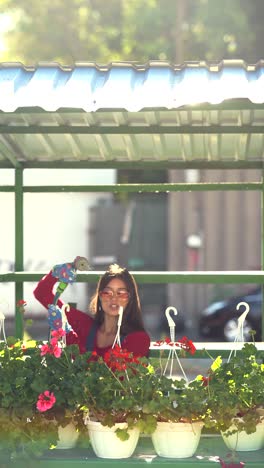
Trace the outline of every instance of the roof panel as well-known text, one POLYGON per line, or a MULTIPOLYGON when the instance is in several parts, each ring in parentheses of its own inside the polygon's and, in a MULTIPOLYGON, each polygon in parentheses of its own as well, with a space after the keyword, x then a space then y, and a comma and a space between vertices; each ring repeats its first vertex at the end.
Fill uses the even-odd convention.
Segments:
POLYGON ((56 111, 63 108, 82 109, 86 112, 92 112, 102 109, 125 109, 131 112, 137 112, 143 109, 154 108, 161 108, 174 109, 183 106, 204 103, 218 104, 228 99, 248 99, 253 103, 264 103, 264 66, 262 61, 255 65, 248 65, 240 60, 234 61, 228 60, 212 65, 203 62, 187 63, 179 67, 163 62, 151 62, 143 66, 126 62, 114 64, 104 67, 89 63, 70 67, 63 67, 54 63, 38 66, 34 68, 26 67, 18 63, 0 63, 0 110, 11 113, 20 108, 39 107, 47 111, 56 111))
POLYGON ((262 165, 264 149, 263 135, 264 131, 264 61, 251 66, 240 60, 208 64, 204 62, 185 63, 181 66, 173 65, 166 62, 150 62, 144 65, 123 62, 102 66, 90 62, 77 64, 72 67, 63 67, 55 63, 40 64, 35 67, 26 67, 18 63, 0 63, 0 167, 11 167, 18 163, 25 167, 36 167, 44 163, 58 167, 71 163, 73 167, 92 164, 109 164, 158 163, 197 165, 217 163, 221 164, 243 162, 249 167, 262 165))

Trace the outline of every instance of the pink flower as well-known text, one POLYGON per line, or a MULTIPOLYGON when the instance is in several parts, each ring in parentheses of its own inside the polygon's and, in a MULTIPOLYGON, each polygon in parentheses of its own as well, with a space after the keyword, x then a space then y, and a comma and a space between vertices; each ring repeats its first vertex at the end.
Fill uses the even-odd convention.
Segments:
POLYGON ((56 399, 53 393, 46 390, 38 396, 38 400, 36 405, 37 409, 41 412, 44 412, 48 410, 53 407, 56 401, 56 399))
POLYGON ((58 344, 58 342, 57 338, 51 338, 50 341, 50 345, 53 347, 58 344))
POLYGON ((42 345, 40 349, 41 349, 41 356, 43 356, 47 354, 50 354, 50 350, 51 352, 49 345, 47 344, 43 344, 45 345, 42 345))
POLYGON ((57 358, 59 358, 60 357, 62 353, 62 349, 57 345, 56 345, 54 346, 53 347, 53 355, 57 358))
POLYGON ((62 338, 62 337, 66 335, 66 333, 62 328, 58 328, 60 329, 54 330, 51 332, 52 337, 57 339, 58 340, 62 338))
POLYGON ((41 349, 41 356, 45 356, 46 354, 50 354, 56 356, 54 357, 58 358, 61 356, 62 350, 57 344, 57 340, 56 342, 49 344, 42 345, 40 349, 41 349))

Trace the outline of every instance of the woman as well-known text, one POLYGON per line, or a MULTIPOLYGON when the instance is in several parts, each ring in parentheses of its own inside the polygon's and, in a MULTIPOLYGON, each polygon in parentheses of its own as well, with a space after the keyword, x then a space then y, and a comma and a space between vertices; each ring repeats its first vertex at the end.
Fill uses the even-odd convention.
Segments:
MULTIPOLYGON (((103 356, 112 346, 116 337, 119 312, 121 306, 123 309, 123 317, 120 331, 121 347, 137 356, 147 356, 149 352, 150 339, 144 328, 141 313, 141 309, 136 282, 133 277, 126 268, 122 268, 116 264, 112 264, 100 279, 97 286, 95 294, 91 301, 90 307, 93 317, 72 307, 66 313, 67 319, 73 330, 66 334, 67 344, 78 344, 81 353, 88 351, 95 351, 98 355, 103 356)), ((34 295, 39 302, 46 308, 53 303, 55 296, 53 292, 53 288, 58 279, 52 275, 52 271, 47 275, 41 279, 34 291, 34 295)), ((60 298, 57 303, 60 308, 65 304, 60 298)))

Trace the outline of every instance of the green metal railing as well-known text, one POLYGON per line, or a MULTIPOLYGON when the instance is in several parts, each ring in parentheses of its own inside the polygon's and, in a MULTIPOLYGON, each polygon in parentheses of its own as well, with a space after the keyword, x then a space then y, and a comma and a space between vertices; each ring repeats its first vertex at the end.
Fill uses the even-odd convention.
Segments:
MULTIPOLYGON (((37 281, 47 272, 23 272, 24 257, 23 240, 23 203, 24 193, 81 192, 107 192, 118 193, 123 192, 154 193, 182 191, 200 191, 255 190, 261 191, 262 197, 262 235, 261 239, 262 247, 262 267, 264 264, 264 197, 263 182, 218 183, 199 183, 195 184, 175 183, 153 184, 126 184, 74 186, 70 185, 58 186, 23 186, 23 168, 15 168, 15 186, 4 186, 0 187, 0 192, 13 192, 15 195, 15 272, 0 274, 0 282, 15 282, 15 298, 16 304, 19 299, 23 298, 23 283, 37 281)), ((176 271, 168 272, 161 271, 151 272, 137 272, 133 272, 137 283, 162 284, 175 283, 218 284, 235 283, 233 284, 251 283, 264 284, 264 271, 223 271, 219 272, 213 271, 180 272, 176 271)), ((91 271, 84 274, 80 274, 76 277, 78 282, 96 282, 102 273, 99 271, 91 271)), ((16 313, 15 324, 17 337, 22 337, 23 330, 23 326, 21 314, 16 313)), ((262 316, 262 339, 264 342, 264 310, 262 316)))

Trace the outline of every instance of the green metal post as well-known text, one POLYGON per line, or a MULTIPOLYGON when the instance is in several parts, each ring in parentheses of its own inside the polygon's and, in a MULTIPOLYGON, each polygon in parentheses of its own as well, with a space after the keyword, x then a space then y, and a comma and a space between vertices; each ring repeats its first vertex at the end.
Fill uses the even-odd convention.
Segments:
MULTIPOLYGON (((23 271, 24 267, 23 254, 23 169, 15 169, 15 272, 23 271)), ((22 339, 23 337, 23 317, 21 313, 16 306, 15 321, 15 337, 22 339)), ((23 282, 16 282, 15 287, 15 305, 19 300, 23 299, 23 282)))

